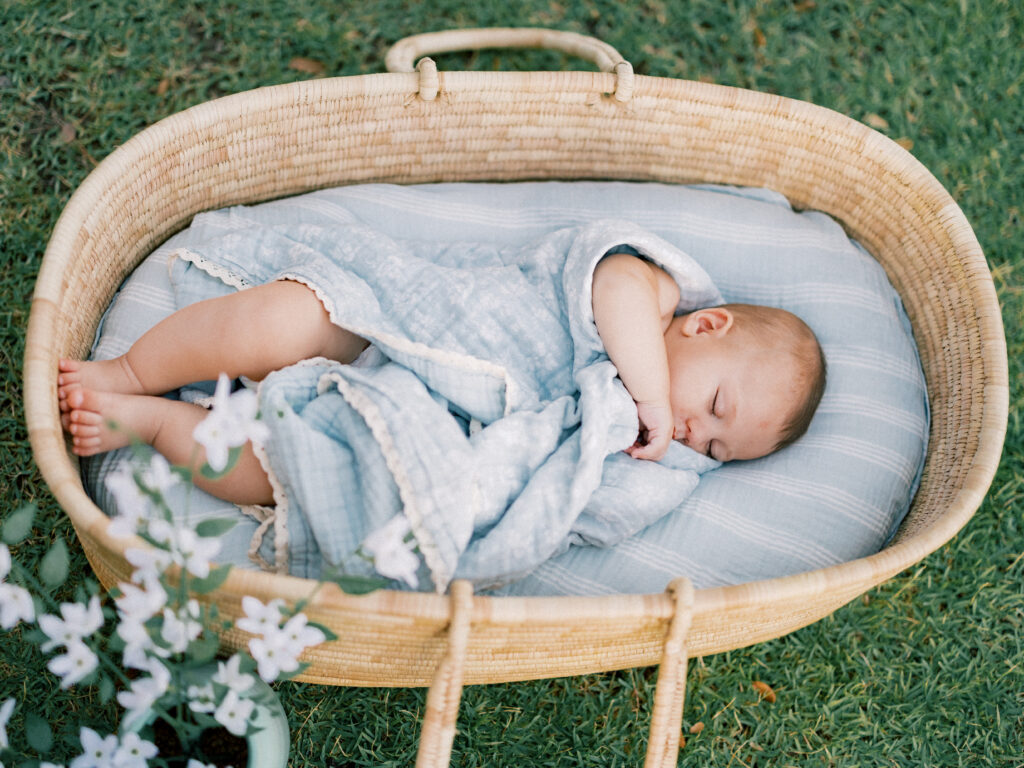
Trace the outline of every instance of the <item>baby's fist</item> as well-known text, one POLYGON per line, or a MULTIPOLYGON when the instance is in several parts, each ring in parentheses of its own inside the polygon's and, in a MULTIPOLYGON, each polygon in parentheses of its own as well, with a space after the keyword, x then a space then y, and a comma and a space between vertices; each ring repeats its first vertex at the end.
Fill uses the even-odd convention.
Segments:
POLYGON ((640 429, 637 441, 625 451, 634 458, 658 461, 665 455, 671 442, 674 429, 671 408, 666 404, 638 403, 637 407, 640 429))

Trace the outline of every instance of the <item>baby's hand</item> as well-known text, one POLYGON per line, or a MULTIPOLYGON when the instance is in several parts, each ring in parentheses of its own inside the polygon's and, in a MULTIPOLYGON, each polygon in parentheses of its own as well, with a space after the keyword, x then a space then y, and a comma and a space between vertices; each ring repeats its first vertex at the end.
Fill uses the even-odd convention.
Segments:
POLYGON ((674 429, 671 407, 667 404, 638 403, 637 408, 640 425, 640 431, 637 441, 625 451, 634 458, 658 461, 665 455, 671 442, 674 429))

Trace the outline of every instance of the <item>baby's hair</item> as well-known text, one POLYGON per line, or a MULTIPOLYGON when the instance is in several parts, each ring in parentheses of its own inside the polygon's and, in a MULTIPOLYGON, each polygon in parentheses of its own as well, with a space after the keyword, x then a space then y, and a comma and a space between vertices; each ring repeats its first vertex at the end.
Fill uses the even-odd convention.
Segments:
POLYGON ((736 303, 723 305, 733 314, 733 328, 749 334, 764 349, 774 349, 789 356, 794 363, 799 379, 795 382, 803 394, 784 426, 780 439, 773 449, 778 450, 793 443, 806 432, 823 395, 826 383, 827 366, 825 357, 817 338, 807 324, 793 313, 779 308, 760 305, 736 303))

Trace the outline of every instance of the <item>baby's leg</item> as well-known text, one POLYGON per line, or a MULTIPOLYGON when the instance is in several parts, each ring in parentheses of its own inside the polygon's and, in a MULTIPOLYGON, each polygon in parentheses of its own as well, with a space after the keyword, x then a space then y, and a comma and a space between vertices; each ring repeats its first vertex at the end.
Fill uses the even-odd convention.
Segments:
POLYGON ((79 456, 94 455, 127 445, 135 438, 152 446, 172 464, 193 469, 193 483, 217 497, 236 504, 274 504, 272 489, 266 474, 252 450, 251 444, 246 444, 236 465, 223 477, 213 480, 203 477, 198 470, 205 462, 205 450, 191 437, 195 426, 210 413, 199 405, 153 396, 104 392, 78 387, 69 393, 67 399, 69 410, 64 418, 72 439, 72 451, 79 456))
POLYGON ((107 361, 85 361, 61 360, 58 392, 62 411, 68 412, 68 394, 79 387, 111 393, 134 394, 161 394, 196 381, 216 379, 222 372, 233 378, 243 375, 257 381, 277 369, 311 357, 322 356, 345 363, 352 362, 368 345, 368 341, 331 323, 328 314, 311 289, 295 281, 277 281, 184 307, 148 330, 123 356, 107 361))

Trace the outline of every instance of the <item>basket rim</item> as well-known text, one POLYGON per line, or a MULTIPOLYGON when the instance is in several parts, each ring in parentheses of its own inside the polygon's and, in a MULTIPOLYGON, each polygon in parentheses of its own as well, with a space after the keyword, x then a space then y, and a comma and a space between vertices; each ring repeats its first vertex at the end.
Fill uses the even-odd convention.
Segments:
MULTIPOLYGON (((922 559, 952 538, 981 505, 998 467, 1007 428, 1009 391, 1005 335, 995 289, 977 239, 953 198, 918 160, 882 134, 831 109, 795 99, 724 85, 637 75, 634 96, 671 94, 674 98, 698 99, 727 108, 749 101, 767 110, 791 110, 797 119, 837 118, 863 139, 865 150, 906 168, 929 195, 941 201, 949 219, 967 226, 956 247, 974 262, 976 273, 968 282, 982 337, 987 383, 985 387, 981 431, 965 481, 946 511, 928 526, 874 554, 814 571, 742 584, 696 590, 695 614, 741 603, 755 604, 780 594, 813 596, 852 582, 870 588, 922 559)), ((112 552, 121 554, 140 540, 114 539, 105 528, 109 518, 87 497, 67 450, 57 414, 55 353, 48 344, 58 323, 64 265, 72 258, 76 232, 88 222, 105 190, 130 166, 144 162, 152 146, 231 116, 256 114, 270 105, 288 106, 311 101, 326 91, 370 99, 397 95, 414 98, 420 83, 417 73, 375 73, 271 85, 197 104, 148 126, 112 152, 82 182, 63 209, 46 248, 33 295, 23 368, 26 418, 34 458, 50 488, 78 531, 112 552)), ((441 98, 456 99, 478 91, 514 91, 539 98, 568 90, 610 94, 615 88, 615 74, 600 72, 445 72, 440 72, 441 98)), ((520 621, 532 608, 573 601, 596 613, 618 610, 670 611, 670 600, 661 595, 620 595, 604 597, 477 597, 491 621, 520 621)), ((383 590, 369 595, 328 594, 342 606, 383 613, 407 611, 440 619, 449 615, 449 600, 439 595, 383 590)), ((224 588, 308 595, 310 579, 234 569, 224 588)))

